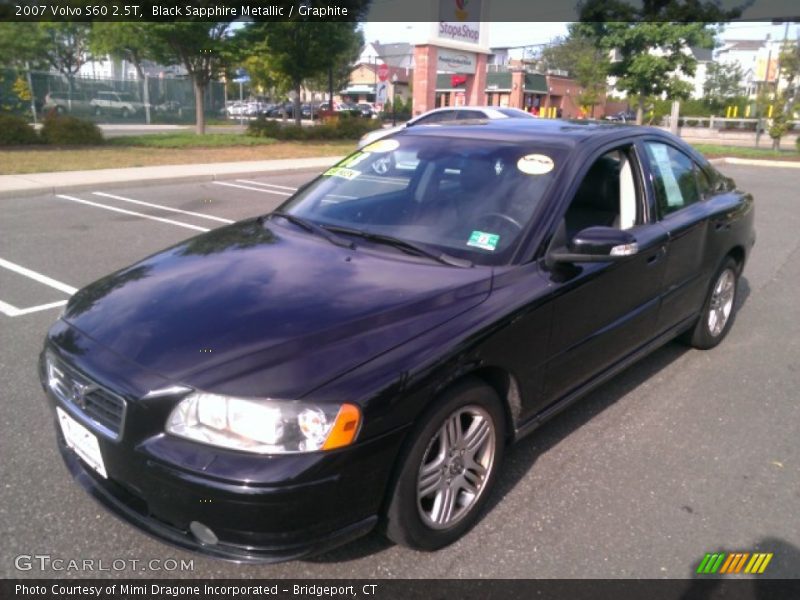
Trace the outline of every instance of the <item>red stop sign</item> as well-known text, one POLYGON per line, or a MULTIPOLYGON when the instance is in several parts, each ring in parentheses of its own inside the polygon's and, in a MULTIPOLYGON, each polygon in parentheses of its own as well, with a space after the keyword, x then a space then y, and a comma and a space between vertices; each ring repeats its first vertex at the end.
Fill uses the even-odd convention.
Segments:
POLYGON ((380 81, 386 81, 388 77, 389 71, 389 70, 388 66, 384 63, 384 64, 379 64, 377 73, 380 81))

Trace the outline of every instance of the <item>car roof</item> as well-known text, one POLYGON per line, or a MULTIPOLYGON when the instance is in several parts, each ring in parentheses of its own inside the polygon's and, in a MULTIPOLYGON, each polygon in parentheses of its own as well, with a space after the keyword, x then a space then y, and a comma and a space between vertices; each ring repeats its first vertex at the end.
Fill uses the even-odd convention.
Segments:
POLYGON ((449 123, 425 125, 404 129, 400 135, 464 138, 514 142, 529 142, 534 140, 552 144, 572 146, 586 139, 604 137, 612 141, 616 139, 624 139, 643 134, 655 135, 672 138, 661 130, 653 127, 649 127, 598 121, 546 119, 510 119, 479 119, 449 123))

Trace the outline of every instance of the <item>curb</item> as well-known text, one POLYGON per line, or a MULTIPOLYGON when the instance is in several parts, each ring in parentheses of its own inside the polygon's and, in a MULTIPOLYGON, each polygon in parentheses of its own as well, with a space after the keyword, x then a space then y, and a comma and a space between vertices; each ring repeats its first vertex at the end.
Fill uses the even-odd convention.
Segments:
POLYGON ((128 169, 116 169, 87 171, 84 181, 73 183, 63 183, 49 184, 36 182, 37 177, 48 179, 58 179, 59 175, 66 175, 71 172, 0 176, 0 186, 3 177, 15 178, 19 180, 19 187, 8 189, 0 189, 0 199, 19 198, 59 193, 91 190, 99 187, 110 189, 135 186, 143 187, 185 182, 207 182, 238 177, 254 177, 275 172, 299 172, 306 171, 317 172, 339 161, 344 157, 331 156, 305 159, 293 159, 257 162, 180 165, 160 167, 136 167, 128 169), (165 174, 142 175, 145 172, 155 170, 165 174), (170 170, 178 172, 168 174, 170 170), (220 167, 228 164, 228 168, 220 167))
POLYGON ((727 164, 753 166, 787 168, 800 168, 800 161, 782 161, 770 160, 752 159, 729 157, 723 157, 710 160, 711 164, 727 164))

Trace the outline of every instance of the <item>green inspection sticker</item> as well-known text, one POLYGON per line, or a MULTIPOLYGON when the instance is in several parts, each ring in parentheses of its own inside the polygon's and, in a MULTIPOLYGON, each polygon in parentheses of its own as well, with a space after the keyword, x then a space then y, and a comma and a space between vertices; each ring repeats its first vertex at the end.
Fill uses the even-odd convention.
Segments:
POLYGON ((472 233, 466 245, 479 248, 486 250, 494 251, 498 244, 500 237, 498 234, 487 233, 475 230, 472 233))
POLYGON ((339 167, 332 167, 322 174, 325 176, 333 176, 343 178, 348 180, 352 180, 359 176, 362 173, 360 171, 339 167))

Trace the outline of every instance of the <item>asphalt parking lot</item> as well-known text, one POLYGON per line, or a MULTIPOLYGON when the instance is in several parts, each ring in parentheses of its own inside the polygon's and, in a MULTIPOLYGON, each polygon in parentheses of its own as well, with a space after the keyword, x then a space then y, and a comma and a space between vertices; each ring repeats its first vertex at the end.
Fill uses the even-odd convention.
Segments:
POLYGON ((227 222, 271 211, 314 173, 301 172, 191 184, 106 189, 1 200, 0 241, 0 489, 0 577, 162 576, 167 577, 387 577, 690 578, 706 551, 774 552, 766 577, 800 577, 800 273, 800 169, 729 166, 719 168, 756 196, 758 241, 742 280, 738 318, 727 340, 714 351, 702 352, 671 343, 620 375, 509 451, 487 514, 470 534, 450 547, 429 556, 391 545, 374 535, 314 559, 274 565, 236 565, 194 555, 153 540, 101 508, 72 482, 56 450, 53 423, 36 376, 36 361, 45 332, 72 291, 160 249, 227 222), (75 560, 194 559, 193 571, 65 572, 15 569, 15 556, 36 554, 75 560))

